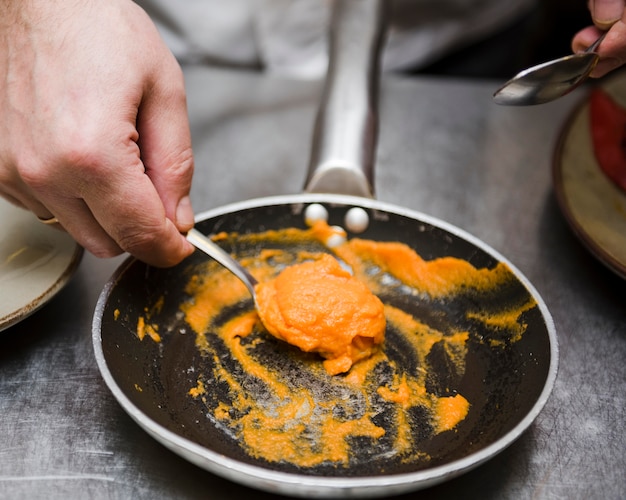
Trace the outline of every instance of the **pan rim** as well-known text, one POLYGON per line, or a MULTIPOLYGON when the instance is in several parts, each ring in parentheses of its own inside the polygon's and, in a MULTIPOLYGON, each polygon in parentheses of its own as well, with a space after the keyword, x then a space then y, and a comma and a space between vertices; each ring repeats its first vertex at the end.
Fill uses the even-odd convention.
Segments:
POLYGON ((462 229, 444 221, 420 212, 373 199, 347 195, 304 193, 293 195, 283 195, 258 198, 232 203, 201 212, 196 217, 196 222, 241 210, 257 208, 273 205, 293 205, 303 203, 323 203, 361 207, 405 216, 419 222, 423 222, 444 230, 474 245, 507 265, 536 301, 546 326, 550 350, 550 360, 546 378, 541 392, 529 412, 511 430, 489 445, 460 459, 442 465, 406 473, 352 477, 315 476, 271 470, 260 466, 244 463, 211 450, 171 431, 146 416, 123 392, 115 380, 107 365, 102 345, 101 326, 104 310, 109 296, 116 283, 135 259, 130 257, 119 266, 105 285, 97 301, 92 324, 92 339, 97 365, 106 384, 118 402, 130 417, 155 439, 167 448, 203 469, 234 482, 265 491, 279 494, 322 498, 337 497, 352 498, 379 497, 383 495, 398 494, 429 487, 461 475, 479 466, 507 448, 529 428, 547 403, 556 382, 559 360, 558 340, 553 319, 542 297, 522 272, 505 257, 486 243, 462 229))

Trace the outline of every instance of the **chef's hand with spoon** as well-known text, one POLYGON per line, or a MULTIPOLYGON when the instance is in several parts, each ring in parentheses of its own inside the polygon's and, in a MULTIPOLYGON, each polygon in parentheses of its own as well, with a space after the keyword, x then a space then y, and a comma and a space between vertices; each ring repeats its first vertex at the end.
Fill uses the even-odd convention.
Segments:
POLYGON ((598 49, 600 59, 590 76, 598 78, 603 76, 626 63, 626 0, 589 0, 588 5, 594 25, 584 28, 575 35, 572 41, 572 48, 574 52, 581 52, 591 45, 602 33, 608 30, 607 35, 598 49))
POLYGON ((81 245, 97 256, 108 257, 127 251, 149 264, 167 266, 176 264, 194 250, 182 234, 193 226, 193 213, 189 199, 193 160, 182 71, 146 13, 130 0, 84 0, 68 2, 64 0, 0 0, 0 195, 32 211, 42 220, 56 221, 81 245))

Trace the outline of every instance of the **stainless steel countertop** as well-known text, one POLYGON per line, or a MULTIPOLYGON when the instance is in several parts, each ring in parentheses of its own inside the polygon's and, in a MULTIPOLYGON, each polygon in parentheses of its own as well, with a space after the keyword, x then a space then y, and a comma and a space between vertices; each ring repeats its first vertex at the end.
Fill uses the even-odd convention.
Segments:
MULTIPOLYGON (((626 283, 599 264, 574 237, 558 208, 552 192, 551 175, 552 154, 560 128, 585 88, 555 103, 533 108, 501 108, 491 102, 491 94, 499 82, 428 77, 404 78, 384 76, 381 87, 381 120, 376 178, 377 198, 443 219, 471 233, 504 255, 526 275, 543 297, 554 318, 560 342, 560 370, 552 397, 532 427, 508 449, 476 470, 434 488, 403 496, 407 498, 616 499, 626 498, 626 283)), ((188 463, 153 440, 127 416, 105 386, 96 367, 91 340, 91 321, 98 294, 122 258, 101 261, 87 254, 69 285, 39 312, 0 334, 0 498, 54 499, 83 498, 269 499, 274 496, 232 484, 188 463)), ((304 181, 313 122, 321 84, 274 78, 252 73, 223 71, 186 67, 190 114, 196 157, 196 174, 192 197, 197 212, 247 198, 300 192, 304 181)))

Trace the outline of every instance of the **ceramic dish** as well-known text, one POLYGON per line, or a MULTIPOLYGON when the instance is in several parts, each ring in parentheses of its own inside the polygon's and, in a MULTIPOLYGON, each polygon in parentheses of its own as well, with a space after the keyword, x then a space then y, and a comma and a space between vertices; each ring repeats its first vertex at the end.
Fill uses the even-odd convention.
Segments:
MULTIPOLYGON (((590 130, 589 101, 585 98, 568 119, 559 139, 555 152, 553 169, 554 185, 558 202, 565 217, 576 235, 595 257, 619 276, 626 279, 626 194, 606 176, 600 168, 594 154, 590 130)), ((607 92, 620 104, 626 107, 626 73, 621 73, 601 83, 602 88, 607 92)))
POLYGON ((36 311, 56 295, 67 283, 76 269, 81 259, 83 251, 67 233, 39 223, 33 214, 0 199, 0 219, 3 223, 0 235, 0 293, 3 297, 0 301, 0 331, 7 329, 36 311))

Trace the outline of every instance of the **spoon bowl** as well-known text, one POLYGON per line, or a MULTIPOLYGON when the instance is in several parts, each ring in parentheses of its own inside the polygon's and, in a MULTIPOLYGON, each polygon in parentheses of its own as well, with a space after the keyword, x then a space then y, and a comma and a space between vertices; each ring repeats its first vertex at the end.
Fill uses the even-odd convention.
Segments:
POLYGON ((559 98, 571 92, 587 79, 599 60, 599 56, 595 51, 605 37, 605 33, 584 51, 540 64, 524 70, 508 81, 495 92, 493 96, 494 102, 501 105, 520 106, 543 104, 559 98))

